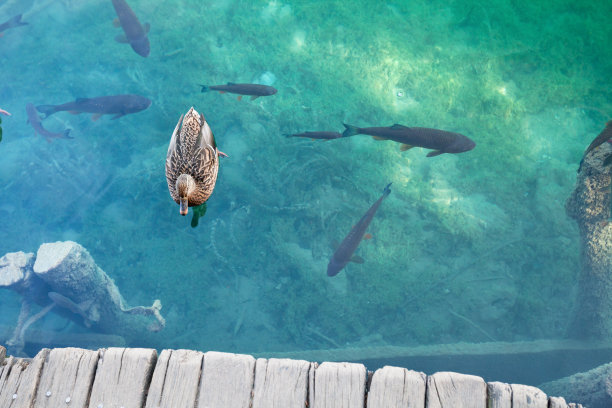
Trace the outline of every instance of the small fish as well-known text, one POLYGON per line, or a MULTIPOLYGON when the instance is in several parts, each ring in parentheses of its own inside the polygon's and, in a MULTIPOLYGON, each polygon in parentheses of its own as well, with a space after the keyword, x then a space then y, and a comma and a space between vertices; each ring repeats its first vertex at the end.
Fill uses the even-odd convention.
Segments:
POLYGON ((313 140, 319 139, 320 140, 330 140, 340 138, 342 137, 342 134, 338 132, 328 131, 305 131, 307 132, 292 134, 284 134, 284 136, 289 137, 294 137, 309 138, 313 140))
POLYGON ((20 14, 13 17, 0 25, 0 36, 2 36, 4 31, 8 29, 26 25, 29 23, 25 22, 21 22, 22 14, 20 14))
POLYGON ((368 210, 359 221, 350 231, 336 250, 329 262, 327 270, 327 275, 331 277, 336 275, 345 267, 348 262, 352 261, 358 263, 363 263, 363 259, 359 257, 352 257, 355 251, 363 238, 367 239, 371 238, 371 234, 365 234, 365 232, 382 202, 391 192, 390 188, 391 182, 385 188, 381 196, 368 210))
POLYGON ((475 142, 463 135, 458 133, 429 128, 415 127, 407 127, 399 124, 395 124, 389 127, 379 127, 359 128, 355 126, 344 124, 346 129, 343 133, 343 137, 348 137, 359 134, 364 134, 372 136, 377 140, 392 140, 402 144, 400 150, 404 151, 416 146, 434 150, 427 154, 427 157, 433 157, 445 153, 459 153, 471 150, 475 147, 475 142))
POLYGON ((86 311, 91 305, 94 302, 88 301, 81 304, 77 304, 73 301, 67 297, 55 292, 48 292, 48 296, 56 305, 82 317, 84 325, 89 328, 92 322, 89 317, 86 311))
POLYGON ((147 57, 150 52, 150 44, 147 35, 150 29, 150 24, 148 23, 142 25, 133 11, 125 0, 112 0, 113 5, 117 14, 119 24, 124 31, 124 35, 119 35, 114 39, 120 43, 129 43, 134 51, 143 57, 147 57))
POLYGON ((27 117, 27 121, 33 128, 35 132, 46 138, 47 142, 51 142, 53 138, 65 138, 70 139, 74 138, 69 135, 71 130, 72 129, 67 129, 62 132, 54 133, 47 130, 43 128, 41 120, 33 104, 31 103, 27 103, 26 108, 27 117))
MULTIPOLYGON (((0 126, 0 143, 2 140, 2 127, 0 126)), ((0 125, 1 125, 2 121, 0 116, 0 125)))
POLYGON ((0 108, 0 114, 1 114, 8 116, 12 116, 10 115, 12 114, 7 111, 0 108))
POLYGON ((221 93, 231 93, 240 95, 237 100, 241 100, 243 95, 251 95, 251 101, 261 96, 267 96, 276 94, 277 90, 271 86, 256 84, 240 84, 229 82, 225 85, 212 85, 214 86, 201 85, 201 92, 207 92, 211 90, 215 90, 221 93))
POLYGON ((111 119, 116 119, 128 114, 139 112, 148 108, 151 104, 151 100, 145 97, 138 95, 127 94, 125 95, 118 95, 89 98, 78 98, 74 101, 58 105, 40 105, 35 108, 40 112, 45 114, 45 118, 59 111, 68 111, 73 114, 88 113, 92 113, 92 119, 97 120, 101 115, 110 114, 114 115, 111 119))
MULTIPOLYGON (((601 145, 606 142, 611 143, 612 135, 612 120, 607 122, 605 127, 595 139, 593 140, 584 153, 579 165, 578 173, 580 172, 585 158, 588 153, 597 148, 601 145)), ((604 160, 604 166, 606 165, 604 160)))

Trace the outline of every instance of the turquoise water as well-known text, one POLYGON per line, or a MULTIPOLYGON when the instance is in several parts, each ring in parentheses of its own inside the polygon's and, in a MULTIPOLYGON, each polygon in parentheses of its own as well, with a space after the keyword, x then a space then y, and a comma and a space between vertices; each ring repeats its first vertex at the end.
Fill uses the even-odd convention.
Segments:
MULTIPOLYGON (((0 145, 0 252, 35 251, 45 242, 72 240, 82 244, 116 284, 129 305, 148 305, 160 298, 167 324, 163 331, 124 339, 129 346, 257 353, 391 345, 404 346, 564 338, 574 304, 580 267, 580 239, 576 223, 565 214, 564 203, 574 187, 577 166, 585 149, 610 117, 612 58, 609 2, 552 1, 529 5, 514 1, 324 1, 128 1, 142 23, 150 22, 151 54, 145 59, 113 38, 122 31, 111 24, 116 15, 110 1, 4 1, 0 1, 0 22, 20 13, 29 25, 6 30, 0 40, 0 106, 14 115, 2 118, 3 138, 0 145), (225 154, 206 215, 194 229, 169 196, 163 168, 169 141, 177 119, 192 106, 204 114, 225 154), (401 152, 397 143, 360 136, 324 142, 282 137, 286 133, 319 130, 343 131, 342 122, 365 127, 397 124, 437 128, 465 134, 477 143, 473 151, 427 158, 422 147, 401 152), (26 123, 25 104, 59 104, 87 97, 132 93, 152 99, 149 109, 114 120, 60 112, 43 121, 43 127, 55 132, 71 127, 73 139, 58 139, 49 144, 26 123), (392 192, 381 206, 356 253, 366 262, 350 264, 334 278, 325 275, 334 240, 340 242, 391 181, 392 192), (234 94, 201 93, 199 84, 223 84, 229 81, 273 85, 277 95, 239 101, 234 94)), ((19 314, 20 296, 2 289, 0 326, 9 334, 19 314)), ((85 333, 90 331, 51 313, 32 326, 52 332, 85 333)))

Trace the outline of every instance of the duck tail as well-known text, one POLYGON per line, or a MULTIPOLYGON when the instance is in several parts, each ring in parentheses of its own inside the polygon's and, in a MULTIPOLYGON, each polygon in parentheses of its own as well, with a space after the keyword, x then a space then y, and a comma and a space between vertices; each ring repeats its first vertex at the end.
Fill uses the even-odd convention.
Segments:
POLYGON ((209 86, 205 85, 198 85, 201 86, 201 91, 202 93, 207 92, 210 90, 209 86))
POLYGON ((350 125, 343 123, 346 129, 345 130, 342 134, 342 137, 348 137, 359 134, 361 129, 355 126, 350 125))
POLYGON ((40 105, 36 107, 37 110, 45 115, 46 116, 42 119, 46 118, 56 112, 57 112, 56 107, 55 105, 40 105))

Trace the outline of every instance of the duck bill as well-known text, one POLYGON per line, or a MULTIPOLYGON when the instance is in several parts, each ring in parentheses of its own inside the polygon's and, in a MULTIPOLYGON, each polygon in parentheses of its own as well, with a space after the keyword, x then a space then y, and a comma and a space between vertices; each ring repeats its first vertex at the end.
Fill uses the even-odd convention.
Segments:
POLYGON ((180 214, 184 216, 187 215, 188 211, 188 200, 186 199, 182 199, 181 197, 180 202, 180 214))

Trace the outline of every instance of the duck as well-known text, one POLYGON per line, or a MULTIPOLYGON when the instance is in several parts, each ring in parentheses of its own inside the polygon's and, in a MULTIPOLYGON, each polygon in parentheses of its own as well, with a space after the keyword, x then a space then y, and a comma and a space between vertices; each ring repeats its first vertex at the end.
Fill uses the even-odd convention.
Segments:
POLYGON ((188 214, 188 207, 202 206, 212 194, 216 183, 219 166, 219 157, 228 155, 218 150, 213 134, 203 115, 192 107, 185 115, 181 115, 172 135, 168 149, 165 168, 168 187, 172 199, 179 205, 180 214, 184 216, 188 214))

